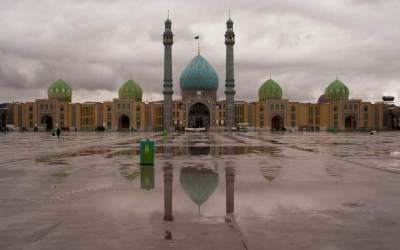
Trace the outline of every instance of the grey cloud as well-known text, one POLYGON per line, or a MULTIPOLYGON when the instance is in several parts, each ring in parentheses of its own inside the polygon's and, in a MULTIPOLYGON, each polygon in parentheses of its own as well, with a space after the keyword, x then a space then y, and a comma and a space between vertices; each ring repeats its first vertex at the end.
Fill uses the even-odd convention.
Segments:
POLYGON ((225 46, 223 41, 227 9, 231 8, 237 40, 235 47, 237 97, 246 100, 256 100, 258 87, 268 78, 269 72, 283 86, 285 98, 301 101, 315 101, 337 74, 350 88, 352 97, 362 98, 371 101, 379 100, 383 94, 391 94, 397 97, 400 91, 399 79, 400 55, 399 50, 400 36, 398 11, 400 7, 399 1, 348 0, 316 1, 277 0, 265 1, 222 1, 217 5, 212 1, 107 1, 20 1, 2 0, 0 7, 0 102, 15 99, 27 100, 43 97, 49 84, 60 76, 71 84, 77 98, 73 101, 81 101, 111 98, 115 96, 120 85, 130 76, 141 84, 147 97, 155 98, 162 93, 163 65, 162 33, 168 9, 170 9, 175 39, 173 54, 174 92, 179 95, 179 73, 196 54, 196 43, 193 39, 194 34, 201 34, 201 52, 217 70, 220 80, 219 96, 223 97, 225 74, 225 46), (107 93, 100 98, 97 93, 107 93))

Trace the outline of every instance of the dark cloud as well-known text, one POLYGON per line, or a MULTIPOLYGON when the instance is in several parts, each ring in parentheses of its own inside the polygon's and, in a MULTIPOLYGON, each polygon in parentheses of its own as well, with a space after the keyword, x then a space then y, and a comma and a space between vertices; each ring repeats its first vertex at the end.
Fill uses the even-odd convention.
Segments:
POLYGON ((274 0, 262 2, 253 0, 247 1, 194 1, 61 1, 19 1, 3 0, 0 4, 0 94, 0 101, 29 100, 45 97, 48 84, 60 77, 69 82, 74 91, 74 101, 109 100, 117 96, 118 87, 130 76, 142 85, 146 100, 161 98, 163 73, 163 55, 162 34, 168 9, 170 10, 175 40, 173 51, 174 92, 179 95, 179 74, 185 66, 197 53, 196 43, 193 39, 194 33, 201 36, 201 52, 219 73, 220 87, 218 95, 222 98, 225 73, 225 54, 224 35, 228 9, 232 9, 232 17, 237 38, 235 51, 237 98, 247 100, 257 100, 257 89, 270 75, 282 85, 285 98, 300 101, 315 101, 329 83, 338 76, 349 86, 352 97, 375 101, 388 94, 398 97, 400 90, 400 48, 400 32, 398 28, 400 3, 394 0, 344 0, 320 1, 274 0))

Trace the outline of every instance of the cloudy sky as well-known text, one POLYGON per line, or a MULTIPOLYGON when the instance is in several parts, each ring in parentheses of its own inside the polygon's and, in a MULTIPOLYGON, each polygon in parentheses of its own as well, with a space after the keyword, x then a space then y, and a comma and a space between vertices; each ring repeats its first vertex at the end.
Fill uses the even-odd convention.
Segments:
POLYGON ((131 76, 143 87, 145 100, 161 100, 163 73, 163 47, 162 40, 163 24, 169 8, 175 37, 173 53, 174 91, 179 96, 179 77, 182 70, 197 53, 194 33, 201 36, 201 53, 217 70, 220 80, 219 97, 223 97, 225 74, 225 48, 224 41, 225 23, 230 8, 236 34, 235 61, 237 99, 256 100, 258 87, 272 74, 272 78, 281 84, 286 99, 313 102, 337 76, 349 86, 351 98, 361 98, 368 101, 379 101, 382 95, 393 95, 398 99, 400 91, 400 0, 274 0, 212 1, 208 0, 142 1, 75 0, 65 1, 0 0, 0 102, 31 100, 46 97, 48 84, 59 78, 66 80, 73 89, 73 102, 110 100, 117 96, 119 86, 131 76))

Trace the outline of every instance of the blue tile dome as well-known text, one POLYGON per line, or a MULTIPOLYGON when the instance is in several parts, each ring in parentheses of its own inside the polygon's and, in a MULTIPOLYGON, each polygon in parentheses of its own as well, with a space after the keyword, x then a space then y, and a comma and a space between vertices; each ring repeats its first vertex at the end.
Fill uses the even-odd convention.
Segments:
POLYGON ((209 63, 205 58, 200 55, 197 55, 182 72, 180 78, 180 86, 182 91, 189 90, 201 90, 216 91, 218 88, 218 76, 215 70, 209 63))

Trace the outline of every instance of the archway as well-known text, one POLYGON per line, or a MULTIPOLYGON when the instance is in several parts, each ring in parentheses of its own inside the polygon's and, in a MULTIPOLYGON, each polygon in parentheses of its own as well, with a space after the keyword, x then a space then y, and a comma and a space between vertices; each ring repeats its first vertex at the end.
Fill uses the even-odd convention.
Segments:
POLYGON ((51 116, 46 115, 44 116, 43 116, 41 120, 41 124, 46 126, 46 128, 48 131, 53 129, 53 120, 51 116))
POLYGON ((283 118, 281 116, 277 115, 276 115, 272 118, 271 123, 271 129, 274 131, 280 131, 284 130, 284 125, 283 118))
POLYGON ((122 115, 119 120, 120 122, 119 126, 120 130, 129 130, 130 126, 130 120, 128 116, 126 115, 122 115))
POLYGON ((356 128, 356 120, 354 116, 352 115, 351 115, 345 118, 345 129, 348 131, 355 130, 356 128))
POLYGON ((209 128, 210 124, 210 113, 208 108, 205 104, 198 102, 191 106, 189 110, 188 120, 188 124, 189 128, 209 128))

